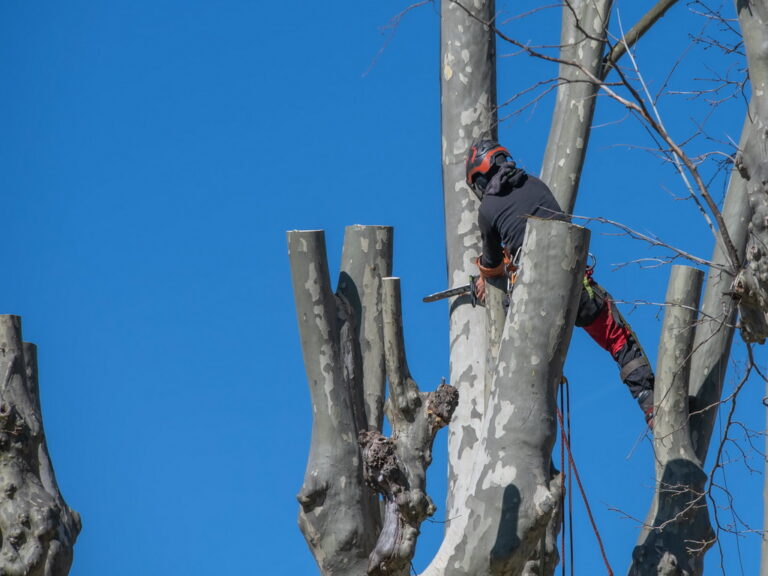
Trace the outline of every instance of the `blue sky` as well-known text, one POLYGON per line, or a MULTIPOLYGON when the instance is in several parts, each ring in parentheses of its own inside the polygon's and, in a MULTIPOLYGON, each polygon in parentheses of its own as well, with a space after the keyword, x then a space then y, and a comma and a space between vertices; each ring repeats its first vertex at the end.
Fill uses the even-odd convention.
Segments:
MULTIPOLYGON (((1 312, 22 315, 25 338, 39 345, 41 392, 48 440, 60 487, 68 503, 82 514, 84 528, 75 550, 74 576, 198 574, 316 574, 314 563, 296 526, 297 502, 309 441, 311 411, 296 330, 285 237, 289 229, 326 229, 331 269, 337 270, 344 226, 351 224, 395 225, 395 274, 401 277, 410 369, 424 390, 433 388, 447 372, 447 304, 421 304, 421 296, 445 287, 439 120, 439 20, 431 3, 407 14, 395 32, 381 29, 409 3, 342 0, 332 4, 301 1, 286 5, 247 0, 6 2, 0 8, 0 187, 3 193, 5 280, 0 287, 1 312)), ((653 463, 647 440, 633 451, 643 419, 618 380, 612 361, 583 334, 575 334, 567 368, 571 383, 575 456, 615 570, 625 569, 638 528, 627 516, 643 517, 650 501, 653 463)), ((692 204, 671 199, 682 191, 679 177, 645 149, 653 145, 644 131, 620 109, 601 99, 576 213, 616 219, 708 257, 712 240, 692 204)), ((598 279, 621 300, 663 301, 667 270, 611 266, 651 255, 646 246, 613 236, 614 230, 594 226, 592 250, 599 259, 598 279)), ((654 90, 703 24, 678 5, 637 55, 654 90)), ((538 173, 547 134, 551 96, 501 126, 501 138, 524 167, 538 173)), ((499 45, 499 102, 552 73, 552 69, 499 45)), ((735 462, 727 476, 735 493, 746 495, 738 511, 759 530, 762 513, 755 504, 762 479, 735 462)), ((724 538, 726 573, 756 573, 760 538, 724 538)), ((583 574, 600 573, 601 563, 580 504, 576 502, 576 568, 583 574)), ((682 96, 659 102, 673 132, 685 138, 702 104, 682 96)), ((739 139, 744 102, 733 100, 718 107, 706 125, 721 139, 739 139)), ((522 40, 555 43, 559 33, 556 13, 548 11, 510 29, 522 40)), ((653 358, 661 322, 657 307, 624 307, 653 358)), ((757 381, 746 392, 742 419, 754 428, 763 428, 762 387, 757 381)), ((438 441, 429 485, 435 502, 444 502, 444 434, 438 441)), ((427 523, 415 564, 423 568, 439 544, 441 524, 427 523)), ((710 66, 738 67, 708 51, 698 68, 673 77, 672 88, 686 87, 687 76, 705 76, 710 66)), ((619 2, 626 27, 650 3, 619 2)), ((535 4, 499 1, 499 8, 513 14, 535 4)), ((713 550, 709 560, 718 571, 721 557, 713 550)), ((715 196, 722 195, 723 183, 715 179, 715 196)))

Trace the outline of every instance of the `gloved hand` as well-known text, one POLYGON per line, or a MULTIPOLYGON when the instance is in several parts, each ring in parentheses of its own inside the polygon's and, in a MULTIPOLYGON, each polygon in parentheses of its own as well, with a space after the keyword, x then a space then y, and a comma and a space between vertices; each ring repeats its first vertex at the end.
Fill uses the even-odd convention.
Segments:
POLYGON ((485 279, 481 274, 475 278, 475 295, 479 303, 484 303, 485 299, 486 290, 485 289, 485 279))
POLYGON ((645 417, 645 420, 649 428, 653 428, 653 420, 655 412, 654 408, 654 395, 652 390, 643 390, 636 399, 645 417))

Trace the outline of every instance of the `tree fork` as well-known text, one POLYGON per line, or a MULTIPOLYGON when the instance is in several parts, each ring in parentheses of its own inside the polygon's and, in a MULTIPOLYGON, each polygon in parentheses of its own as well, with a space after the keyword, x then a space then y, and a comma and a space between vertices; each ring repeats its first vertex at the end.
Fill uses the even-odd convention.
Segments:
POLYGON ((557 513, 562 487, 562 475, 552 476, 551 455, 556 433, 555 398, 575 319, 588 246, 589 230, 560 221, 529 219, 522 253, 521 264, 501 342, 488 405, 484 417, 467 500, 468 514, 454 520, 448 528, 443 546, 424 576, 491 576, 521 573, 546 533, 549 520, 557 513))
MULTIPOLYGON (((361 332, 361 310, 380 309, 380 291, 374 277, 380 269, 391 269, 391 227, 349 227, 345 236, 344 257, 338 295, 332 294, 323 231, 292 231, 288 233, 289 254, 302 349, 314 412, 310 452, 303 485, 297 497, 300 504, 299 525, 323 575, 358 576, 366 571, 368 556, 374 546, 379 529, 380 517, 375 495, 363 482, 362 464, 357 443, 358 434, 369 427, 368 416, 377 421, 375 392, 368 395, 369 405, 375 407, 367 412, 364 391, 365 361, 374 366, 379 362, 370 351, 362 352, 360 343, 375 333, 375 312, 366 328, 361 332)), ((375 390, 380 379, 373 367, 367 374, 374 380, 368 390, 375 390)))
POLYGON ((703 275, 700 270, 684 266, 673 266, 665 300, 666 306, 659 346, 654 402, 656 410, 654 421, 654 450, 656 461, 656 486, 651 523, 643 530, 639 545, 633 550, 633 562, 629 572, 630 576, 683 575, 701 575, 704 554, 714 541, 714 534, 708 516, 705 488, 707 476, 697 455, 691 438, 688 402, 688 385, 696 322, 703 275))
POLYGON ((392 427, 392 438, 386 438, 377 432, 362 432, 359 439, 363 452, 366 481, 384 496, 385 508, 384 525, 375 549, 371 555, 368 571, 369 575, 408 575, 415 549, 420 524, 435 512, 435 507, 426 490, 426 470, 432 460, 431 450, 435 436, 440 429, 449 423, 458 403, 458 390, 442 383, 435 392, 422 393, 411 376, 407 364, 402 327, 400 280, 396 278, 383 278, 384 343, 390 395, 387 405, 387 415, 392 427))

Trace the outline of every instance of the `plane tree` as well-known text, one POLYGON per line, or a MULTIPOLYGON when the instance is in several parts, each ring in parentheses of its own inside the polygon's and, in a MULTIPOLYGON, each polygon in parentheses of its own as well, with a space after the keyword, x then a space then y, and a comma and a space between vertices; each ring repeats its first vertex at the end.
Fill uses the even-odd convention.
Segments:
MULTIPOLYGON (((289 252, 302 349, 313 406, 312 442, 299 502, 299 525, 323 575, 409 574, 421 523, 436 510, 425 488, 433 441, 440 428, 448 426, 448 492, 444 541, 424 574, 430 576, 552 574, 559 558, 555 539, 562 523, 563 475, 551 462, 557 432, 555 396, 569 344, 589 243, 589 232, 577 223, 530 220, 521 256, 520 272, 506 312, 504 286, 491 282, 485 307, 471 307, 468 296, 456 297, 449 307, 450 382, 425 393, 408 371, 400 301, 400 279, 391 277, 393 229, 382 226, 354 226, 347 228, 336 290, 332 286, 322 230, 288 232, 289 252), (384 435, 385 416, 392 433, 384 435)), ((480 243, 476 200, 464 181, 464 156, 473 139, 497 137, 496 50, 502 43, 557 68, 551 80, 533 87, 555 90, 555 103, 541 173, 566 213, 574 211, 596 106, 607 97, 644 124, 663 158, 679 173, 689 199, 696 203, 712 231, 713 251, 708 261, 665 244, 672 261, 689 263, 671 266, 656 371, 654 438, 656 490, 629 564, 631 574, 701 574, 704 556, 715 540, 708 509, 706 462, 735 331, 750 345, 763 342, 767 334, 766 209, 766 83, 768 48, 765 1, 736 1, 737 23, 712 12, 737 38, 746 56, 750 95, 740 142, 727 154, 730 177, 724 202, 716 202, 702 173, 703 157, 688 154, 687 143, 670 133, 633 57, 634 45, 653 34, 653 26, 676 2, 661 0, 625 32, 610 27, 615 8, 610 0, 566 0, 560 9, 561 33, 556 48, 519 40, 497 20, 494 0, 442 0, 440 58, 443 180, 448 286, 458 286, 474 273, 480 243)), ((623 227, 621 232, 659 246, 659 240, 623 227)))

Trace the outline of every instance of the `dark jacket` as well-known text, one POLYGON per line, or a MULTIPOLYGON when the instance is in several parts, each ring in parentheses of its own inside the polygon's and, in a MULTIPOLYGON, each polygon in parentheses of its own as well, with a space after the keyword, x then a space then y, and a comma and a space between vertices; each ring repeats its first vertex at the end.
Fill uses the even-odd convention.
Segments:
POLYGON ((549 189, 542 181, 518 168, 511 162, 502 166, 489 183, 480 205, 478 222, 482 236, 483 246, 481 264, 486 267, 495 267, 503 261, 503 248, 507 248, 509 253, 513 258, 522 244, 528 216, 551 219, 568 220, 549 189))

